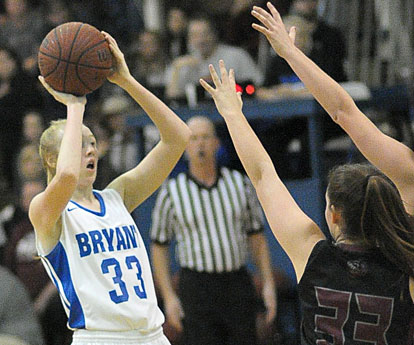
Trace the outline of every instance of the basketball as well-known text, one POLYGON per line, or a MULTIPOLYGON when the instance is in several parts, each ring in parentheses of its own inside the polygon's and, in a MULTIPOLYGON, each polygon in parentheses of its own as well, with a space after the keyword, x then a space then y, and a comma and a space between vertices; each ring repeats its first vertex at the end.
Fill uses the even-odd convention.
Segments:
POLYGON ((38 58, 38 62, 40 73, 46 81, 54 90, 79 96, 85 95, 99 88, 106 80, 107 76, 111 73, 112 63, 112 57, 109 46, 102 33, 97 29, 89 24, 78 22, 69 22, 58 26, 50 31, 43 40, 39 49, 38 58))

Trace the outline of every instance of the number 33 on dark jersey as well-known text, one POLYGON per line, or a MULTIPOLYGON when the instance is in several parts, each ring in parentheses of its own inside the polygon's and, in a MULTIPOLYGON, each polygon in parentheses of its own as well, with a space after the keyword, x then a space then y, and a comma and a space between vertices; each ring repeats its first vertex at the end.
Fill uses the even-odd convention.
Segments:
POLYGON ((365 250, 361 247, 353 245, 336 245, 326 240, 317 243, 311 254, 304 273, 299 284, 299 292, 302 303, 303 320, 301 328, 302 344, 334 345, 363 345, 367 344, 386 345, 413 345, 414 307, 409 291, 409 276, 401 271, 381 254, 379 250, 365 250))

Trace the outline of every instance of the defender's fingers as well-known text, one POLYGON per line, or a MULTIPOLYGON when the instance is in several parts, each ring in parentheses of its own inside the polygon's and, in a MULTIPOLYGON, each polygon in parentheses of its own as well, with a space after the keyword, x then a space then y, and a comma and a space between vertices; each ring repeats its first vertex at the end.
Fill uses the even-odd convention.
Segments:
POLYGON ((228 81, 228 74, 226 69, 225 64, 223 60, 219 60, 219 65, 221 77, 222 82, 228 81))
POLYGON ((210 72, 213 82, 216 87, 220 86, 221 83, 216 71, 213 65, 211 64, 210 63, 209 68, 210 72))
POLYGON ((235 85, 235 74, 234 69, 230 69, 229 74, 229 80, 232 85, 235 85))
POLYGON ((281 15, 280 14, 271 2, 267 2, 267 6, 271 13, 274 19, 281 21, 282 21, 281 15))
POLYGON ((252 26, 252 28, 260 32, 266 36, 270 34, 270 31, 266 28, 262 26, 255 23, 253 23, 252 26))
POLYGON ((213 96, 213 94, 215 90, 212 86, 207 83, 204 79, 200 79, 199 81, 201 85, 209 94, 213 96))
POLYGON ((252 15, 264 25, 268 28, 272 27, 273 25, 273 19, 268 12, 265 11, 259 8, 257 8, 263 11, 256 10, 256 6, 255 8, 251 13, 252 15), (268 15, 269 16, 265 16, 264 13, 268 15))
POLYGON ((253 6, 253 11, 257 13, 260 16, 266 19, 269 23, 273 23, 275 22, 275 18, 266 10, 265 9, 258 6, 253 6))

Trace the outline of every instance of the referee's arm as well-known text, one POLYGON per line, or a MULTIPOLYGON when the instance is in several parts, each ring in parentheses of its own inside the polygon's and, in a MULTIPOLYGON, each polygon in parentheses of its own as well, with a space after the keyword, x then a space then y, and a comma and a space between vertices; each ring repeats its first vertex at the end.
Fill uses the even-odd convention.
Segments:
POLYGON ((259 272, 263 283, 262 288, 262 296, 266 309, 266 321, 270 324, 274 319, 276 315, 277 302, 276 297, 276 288, 270 256, 268 245, 264 233, 256 233, 249 236, 250 247, 255 264, 259 272))
POLYGON ((183 314, 180 302, 173 285, 170 269, 170 254, 169 247, 171 242, 172 232, 170 228, 172 225, 172 220, 171 203, 166 182, 159 191, 152 213, 152 224, 150 232, 151 242, 151 247, 152 263, 154 274, 155 283, 160 292, 163 299, 165 312, 167 321, 178 331, 182 331, 182 327, 181 318, 183 314))

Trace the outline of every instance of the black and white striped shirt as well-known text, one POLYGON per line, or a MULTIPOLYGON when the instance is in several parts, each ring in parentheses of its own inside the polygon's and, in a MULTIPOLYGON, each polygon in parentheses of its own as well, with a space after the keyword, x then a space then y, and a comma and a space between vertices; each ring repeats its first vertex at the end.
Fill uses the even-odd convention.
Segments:
POLYGON ((176 251, 177 259, 180 266, 201 272, 229 272, 237 270, 246 265, 248 257, 248 250, 247 235, 263 231, 263 213, 252 185, 248 178, 237 171, 222 167, 218 172, 217 183, 210 187, 203 186, 187 173, 181 173, 176 177, 165 182, 158 195, 152 214, 151 240, 156 243, 163 244, 169 244, 174 237, 177 242, 176 251))

